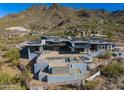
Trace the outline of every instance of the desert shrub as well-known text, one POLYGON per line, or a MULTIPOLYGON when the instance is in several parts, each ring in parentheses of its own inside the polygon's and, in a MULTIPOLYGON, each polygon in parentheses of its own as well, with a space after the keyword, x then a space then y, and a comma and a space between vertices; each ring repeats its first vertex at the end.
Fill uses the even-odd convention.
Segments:
POLYGON ((28 80, 29 81, 32 79, 31 74, 31 72, 29 68, 26 68, 24 72, 23 73, 24 78, 28 80))
POLYGON ((2 61, 0 61, 0 70, 2 70, 2 66, 4 62, 2 61))
POLYGON ((84 86, 85 89, 91 89, 91 90, 96 88, 99 82, 97 81, 87 81, 85 85, 84 86))
POLYGON ((7 73, 3 72, 0 71, 0 84, 12 84, 12 80, 13 80, 11 76, 7 73))
POLYGON ((106 52, 98 57, 99 58, 105 59, 109 59, 111 57, 112 53, 111 51, 106 51, 106 52))
POLYGON ((25 68, 24 72, 23 70, 21 74, 17 75, 14 77, 15 79, 14 78, 15 82, 24 82, 22 81, 26 80, 30 81, 32 79, 30 69, 26 68, 25 68))
POLYGON ((22 75, 16 75, 13 77, 11 76, 7 73, 1 71, 0 74, 0 89, 12 89, 13 90, 22 89, 20 90, 25 89, 23 90, 28 89, 21 83, 25 81, 24 80, 21 76, 22 75))
POLYGON ((0 49, 1 51, 5 51, 9 48, 7 48, 7 44, 4 42, 0 42, 0 49))
POLYGON ((110 64, 106 66, 102 67, 101 71, 102 75, 107 76, 105 77, 113 78, 121 75, 124 74, 124 69, 121 65, 116 63, 117 64, 114 63, 112 64, 110 64))
POLYGON ((20 83, 25 80, 24 79, 22 76, 22 74, 18 74, 13 77, 13 82, 14 84, 19 83, 20 83))
POLYGON ((9 60, 13 63, 12 64, 17 66, 19 64, 20 54, 18 49, 14 48, 11 49, 10 49, 5 53, 5 57, 9 59, 7 60, 9 60))
POLYGON ((112 40, 115 35, 113 32, 114 31, 108 31, 107 33, 106 31, 107 38, 110 40, 112 40))
POLYGON ((17 84, 17 83, 21 85, 22 88, 27 89, 28 89, 27 86, 26 81, 28 84, 29 80, 30 78, 31 80, 31 76, 29 79, 29 74, 26 73, 28 72, 24 72, 20 74, 19 74, 14 77, 13 78, 13 83, 16 84, 17 84))

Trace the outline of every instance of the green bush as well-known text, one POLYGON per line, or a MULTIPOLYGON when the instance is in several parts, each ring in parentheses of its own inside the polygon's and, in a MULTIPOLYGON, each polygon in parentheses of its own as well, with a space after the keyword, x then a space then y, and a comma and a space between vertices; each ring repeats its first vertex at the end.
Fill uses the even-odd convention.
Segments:
POLYGON ((102 55, 97 58, 108 59, 111 57, 112 53, 111 51, 107 51, 102 55))
POLYGON ((24 72, 23 73, 24 78, 30 81, 32 79, 31 75, 30 68, 26 68, 24 72))
POLYGON ((17 84, 20 84, 23 89, 28 89, 27 86, 26 81, 28 80, 29 82, 29 76, 24 73, 26 72, 22 73, 18 75, 17 74, 14 78, 13 76, 13 83, 15 84, 19 83, 17 84))
POLYGON ((23 75, 21 74, 17 74, 19 75, 15 75, 13 78, 13 83, 16 83, 14 84, 18 83, 22 84, 20 83, 25 81, 23 80, 25 80, 23 75))
POLYGON ((5 53, 5 57, 9 59, 12 63, 12 64, 17 66, 19 64, 20 54, 18 49, 14 48, 11 49, 10 49, 5 53))
POLYGON ((10 89, 14 90, 21 89, 28 89, 21 83, 25 81, 24 80, 21 76, 22 75, 17 75, 13 77, 11 76, 7 73, 0 71, 0 89, 10 89))
POLYGON ((7 44, 4 42, 0 42, 0 49, 1 51, 5 51, 9 48, 7 48, 7 44))
POLYGON ((101 70, 102 75, 107 76, 105 77, 113 78, 124 74, 124 68, 119 64, 112 63, 114 64, 110 64, 108 65, 103 67, 101 70))
POLYGON ((97 81, 87 81, 85 85, 84 86, 85 89, 91 89, 91 90, 96 88, 99 82, 97 81))
POLYGON ((112 40, 115 35, 113 32, 114 31, 107 31, 106 34, 108 39, 111 40, 112 40))
POLYGON ((0 84, 12 84, 12 80, 13 80, 11 76, 7 73, 3 72, 0 72, 0 84))

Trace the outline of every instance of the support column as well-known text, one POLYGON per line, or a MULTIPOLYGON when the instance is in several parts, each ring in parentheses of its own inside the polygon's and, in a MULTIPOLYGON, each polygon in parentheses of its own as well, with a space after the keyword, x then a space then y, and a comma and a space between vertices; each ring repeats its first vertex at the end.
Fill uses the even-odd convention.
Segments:
POLYGON ((109 45, 107 45, 107 50, 109 50, 109 45))
POLYGON ((110 45, 110 50, 112 50, 112 45, 110 45))
POLYGON ((41 45, 39 48, 40 53, 41 52, 43 51, 43 47, 41 45))
POLYGON ((30 49, 31 48, 27 47, 28 53, 28 59, 30 59, 30 55, 31 51, 30 53, 30 49))
POLYGON ((83 31, 83 37, 85 37, 86 33, 85 35, 85 31, 83 31))
POLYGON ((90 54, 92 53, 89 52, 91 52, 89 47, 87 50, 87 54, 91 55, 90 54))
POLYGON ((97 50, 99 50, 99 47, 101 46, 97 46, 97 50))
POLYGON ((104 45, 104 49, 103 50, 107 49, 106 48, 106 45, 104 45))
POLYGON ((76 50, 73 48, 71 48, 71 51, 74 52, 76 50))

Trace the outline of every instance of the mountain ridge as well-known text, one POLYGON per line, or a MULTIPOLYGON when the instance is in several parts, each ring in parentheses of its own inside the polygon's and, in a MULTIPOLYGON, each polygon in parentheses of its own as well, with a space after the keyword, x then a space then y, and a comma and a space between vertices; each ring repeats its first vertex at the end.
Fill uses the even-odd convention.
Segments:
POLYGON ((105 30, 103 31, 108 31, 112 32, 116 30, 119 31, 123 31, 122 27, 124 26, 124 19, 123 14, 124 16, 124 10, 120 10, 111 12, 109 12, 103 9, 74 9, 69 7, 65 7, 55 3, 48 7, 43 5, 33 6, 25 10, 15 14, 11 14, 4 17, 0 20, 0 31, 3 30, 8 27, 16 26, 20 26, 25 27, 32 30, 33 31, 48 32, 57 31, 58 33, 61 29, 61 31, 65 31, 69 30, 69 31, 73 30, 68 28, 75 28, 77 27, 81 29, 82 30, 93 30, 97 28, 98 27, 100 27, 105 30), (115 24, 119 24, 118 26, 115 24))

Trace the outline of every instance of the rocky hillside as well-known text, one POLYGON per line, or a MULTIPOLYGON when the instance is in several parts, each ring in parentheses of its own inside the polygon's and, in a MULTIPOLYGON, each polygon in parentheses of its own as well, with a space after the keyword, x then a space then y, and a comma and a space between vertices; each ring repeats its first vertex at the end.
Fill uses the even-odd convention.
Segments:
POLYGON ((0 31, 4 33, 5 32, 5 28, 10 27, 16 27, 14 26, 24 27, 33 31, 37 31, 45 33, 55 33, 56 31, 56 34, 61 32, 62 33, 66 31, 86 30, 86 31, 90 30, 92 31, 98 28, 103 29, 103 32, 104 30, 106 34, 109 34, 113 33, 116 35, 115 33, 119 33, 118 32, 122 34, 124 29, 123 30, 124 22, 124 11, 122 10, 115 11, 111 13, 102 9, 96 10, 80 9, 78 10, 67 7, 60 6, 59 4, 53 4, 49 7, 45 6, 33 6, 24 11, 21 12, 17 14, 11 14, 6 16, 1 19, 0 20, 0 31))

